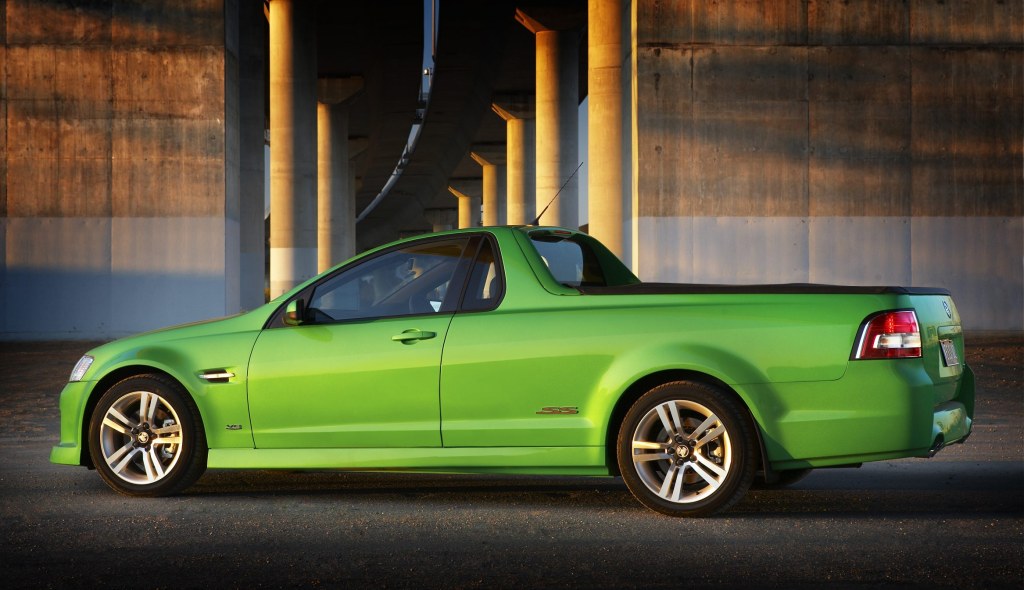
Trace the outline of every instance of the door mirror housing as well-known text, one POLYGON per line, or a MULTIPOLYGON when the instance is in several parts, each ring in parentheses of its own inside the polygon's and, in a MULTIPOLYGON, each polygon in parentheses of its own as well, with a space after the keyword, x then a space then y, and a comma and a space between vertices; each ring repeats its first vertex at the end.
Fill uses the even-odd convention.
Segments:
POLYGON ((297 326, 304 323, 305 313, 305 307, 304 300, 300 298, 290 301, 286 306, 283 318, 284 324, 291 326, 297 326))

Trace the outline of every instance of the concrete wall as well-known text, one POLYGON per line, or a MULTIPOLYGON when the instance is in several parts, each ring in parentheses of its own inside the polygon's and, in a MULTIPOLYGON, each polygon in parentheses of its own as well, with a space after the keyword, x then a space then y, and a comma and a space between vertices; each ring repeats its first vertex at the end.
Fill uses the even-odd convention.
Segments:
POLYGON ((1024 4, 1021 0, 876 2, 871 0, 690 1, 635 1, 634 10, 636 68, 635 241, 637 272, 646 280, 740 283, 755 282, 806 282, 938 286, 952 289, 967 329, 1024 330, 1024 48, 1024 4))
POLYGON ((239 170, 237 1, 151 2, 8 0, 0 3, 3 12, 0 55, 3 77, 0 206, 0 261, 0 338, 101 338, 232 313, 239 309, 239 170))

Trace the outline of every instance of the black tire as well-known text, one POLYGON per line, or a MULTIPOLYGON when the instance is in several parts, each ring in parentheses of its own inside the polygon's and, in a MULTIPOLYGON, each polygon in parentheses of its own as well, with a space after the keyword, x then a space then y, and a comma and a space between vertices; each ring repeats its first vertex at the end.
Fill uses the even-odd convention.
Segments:
POLYGON ((762 489, 766 490, 783 488, 794 484, 802 480, 814 470, 811 469, 796 469, 777 472, 776 477, 776 481, 772 483, 768 483, 762 478, 756 478, 751 487, 753 489, 762 489))
POLYGON ((754 477, 757 459, 756 434, 733 398, 715 387, 700 382, 678 381, 658 386, 641 396, 628 411, 620 426, 617 442, 617 458, 620 471, 627 486, 636 498, 647 507, 667 515, 677 517, 698 517, 709 516, 728 509, 744 496, 754 477))
POLYGON ((189 394, 175 381, 163 375, 147 374, 125 378, 105 392, 98 402, 91 416, 88 437, 90 455, 98 473, 108 486, 120 493, 130 496, 152 497, 175 494, 192 484, 205 471, 208 449, 202 422, 198 409, 189 394))

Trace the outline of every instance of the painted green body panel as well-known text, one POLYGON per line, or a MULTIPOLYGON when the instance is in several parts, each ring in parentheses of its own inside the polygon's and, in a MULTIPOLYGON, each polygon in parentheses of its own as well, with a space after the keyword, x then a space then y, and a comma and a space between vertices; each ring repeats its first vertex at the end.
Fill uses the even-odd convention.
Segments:
POLYGON ((350 448, 318 449, 313 452, 298 453, 292 449, 211 449, 208 464, 210 468, 255 469, 325 469, 495 473, 588 475, 607 475, 604 447, 523 447, 495 448, 414 448, 410 449, 350 448))
POLYGON ((249 421, 246 382, 249 354, 267 316, 276 306, 267 305, 242 315, 145 333, 111 342, 88 352, 96 359, 81 382, 69 383, 61 393, 61 441, 50 458, 57 463, 81 464, 83 454, 81 445, 88 422, 87 410, 90 401, 95 402, 105 389, 97 389, 98 384, 108 387, 125 375, 157 371, 168 374, 184 386, 192 396, 201 413, 208 443, 213 448, 253 447, 253 441, 249 421), (231 371, 236 375, 226 383, 208 383, 197 376, 204 371, 213 369, 231 371), (242 425, 240 430, 225 430, 227 424, 242 425))
MULTIPOLYGON (((927 456, 934 439, 937 409, 933 401, 933 386, 920 359, 902 359, 898 361, 869 361, 852 363, 846 375, 838 381, 747 385, 742 387, 742 394, 764 410, 760 422, 768 456, 778 469, 829 466, 895 457, 927 456)), ((965 408, 961 402, 951 400, 949 408, 965 408)), ((966 430, 970 428, 970 419, 964 414, 966 430)))
POLYGON ((858 319, 844 321, 821 314, 817 322, 799 321, 807 302, 794 301, 764 302, 772 296, 737 296, 735 301, 714 303, 711 295, 660 307, 618 307, 614 298, 573 297, 555 298, 547 308, 519 311, 501 309, 493 313, 456 315, 449 333, 442 372, 442 408, 444 443, 460 446, 575 445, 599 444, 604 439, 611 408, 627 386, 647 375, 666 370, 687 370, 707 374, 728 384, 837 380, 844 374, 857 322, 873 309, 871 301, 851 305, 847 314, 858 319), (815 351, 799 357, 779 346, 775 338, 788 331, 794 341, 815 341, 815 351), (569 406, 581 408, 580 415, 536 415, 546 406, 569 406), (772 319, 758 321, 747 315, 750 309, 772 319), (523 325, 545 326, 543 330, 523 332, 523 325))
POLYGON ((61 395, 61 440, 50 456, 55 463, 81 464, 83 432, 90 406, 108 385, 131 372, 162 371, 180 382, 197 401, 210 447, 210 468, 371 469, 530 473, 608 474, 608 438, 616 432, 616 407, 634 384, 663 374, 710 380, 735 392, 758 426, 767 457, 776 469, 826 466, 928 454, 935 444, 960 441, 969 434, 974 408, 974 376, 965 365, 945 366, 938 340, 950 339, 964 360, 959 317, 950 297, 889 292, 852 294, 762 293, 585 295, 554 280, 523 228, 489 228, 449 233, 489 235, 497 244, 504 276, 503 298, 494 310, 265 328, 278 309, 320 278, 314 278, 255 311, 232 318, 146 334, 110 343, 89 352, 97 359, 82 382, 68 384, 61 395), (922 327, 922 358, 850 361, 861 322, 876 312, 915 308, 922 327), (436 332, 435 338, 404 344, 390 338, 411 328, 436 332), (226 383, 208 383, 197 376, 204 370, 228 370, 236 375, 226 383))
POLYGON ((256 446, 260 448, 403 447, 441 447, 438 378, 445 333, 452 316, 444 313, 438 316, 402 318, 324 325, 301 326, 264 330, 253 349, 249 380, 249 399, 256 446), (437 337, 405 344, 390 339, 407 329, 417 329, 435 332, 437 337))
POLYGON ((51 451, 50 461, 54 463, 72 465, 79 465, 82 461, 82 450, 81 443, 83 439, 82 421, 84 417, 85 405, 89 397, 89 393, 95 382, 69 382, 62 391, 59 398, 59 408, 61 419, 60 430, 60 442, 51 451))

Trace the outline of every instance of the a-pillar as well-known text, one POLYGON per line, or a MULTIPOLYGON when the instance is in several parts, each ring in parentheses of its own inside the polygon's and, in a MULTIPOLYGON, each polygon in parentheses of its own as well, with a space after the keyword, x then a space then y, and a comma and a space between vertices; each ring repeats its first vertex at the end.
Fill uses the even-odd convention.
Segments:
POLYGON ((525 225, 533 223, 536 216, 535 198, 536 192, 536 166, 535 153, 536 143, 533 98, 528 101, 504 101, 492 104, 492 110, 506 121, 506 223, 513 225, 525 225))
POLYGON ((458 220, 458 210, 455 208, 429 208, 424 210, 424 215, 427 221, 431 223, 433 232, 437 232, 446 231, 454 229, 455 225, 458 220))
POLYGON ((271 0, 269 6, 270 44, 270 151, 271 195, 270 298, 275 297, 317 273, 317 217, 316 170, 317 166, 316 101, 316 47, 314 37, 313 4, 299 0, 271 0))
POLYGON ((484 226, 504 225, 506 217, 505 203, 506 199, 506 171, 504 149, 500 154, 493 152, 480 152, 474 151, 470 153, 471 158, 482 167, 482 220, 484 226))
POLYGON ((516 19, 535 35, 536 47, 536 205, 541 225, 555 225, 572 228, 578 227, 578 183, 574 174, 578 166, 578 69, 580 36, 575 30, 552 30, 517 8, 516 19))
POLYGON ((464 187, 456 188, 450 185, 447 190, 458 199, 458 229, 477 227, 480 219, 481 197, 474 191, 469 191, 464 187))
POLYGON ((623 185, 626 162, 623 158, 624 125, 629 121, 623 112, 622 0, 589 0, 588 5, 588 175, 588 231, 620 258, 628 263, 630 258, 625 223, 630 221, 624 195, 629 194, 623 185))
POLYGON ((318 272, 322 272, 338 263, 355 255, 355 193, 350 176, 349 125, 349 101, 360 92, 363 86, 362 78, 320 78, 317 85, 318 183, 318 272))

